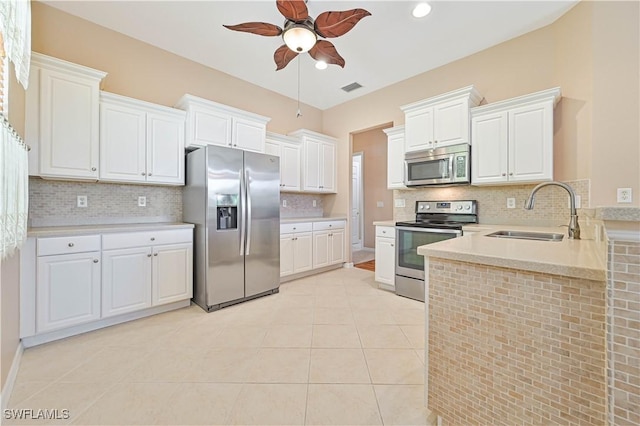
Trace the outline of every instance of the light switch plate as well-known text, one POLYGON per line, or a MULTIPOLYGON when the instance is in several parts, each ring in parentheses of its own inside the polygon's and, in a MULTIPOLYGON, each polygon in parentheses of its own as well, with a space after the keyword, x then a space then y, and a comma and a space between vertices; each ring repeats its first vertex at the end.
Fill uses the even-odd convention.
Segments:
POLYGON ((138 199, 138 206, 141 207, 146 207, 146 197, 144 196, 139 196, 138 199))
POLYGON ((78 196, 77 197, 77 207, 84 208, 88 207, 88 199, 86 195, 80 195, 78 196))
POLYGON ((516 207, 516 199, 514 198, 507 198, 507 208, 510 209, 515 209, 516 207))
POLYGON ((405 200, 403 199, 395 199, 394 202, 394 206, 397 208, 404 208, 405 206, 405 200))
POLYGON ((317 206, 317 202, 318 201, 314 200, 312 202, 313 207, 316 207, 317 206))
POLYGON ((384 202, 382 201, 377 201, 377 207, 380 208, 384 207, 384 202))
POLYGON ((282 205, 283 207, 287 207, 287 200, 282 200, 282 205))

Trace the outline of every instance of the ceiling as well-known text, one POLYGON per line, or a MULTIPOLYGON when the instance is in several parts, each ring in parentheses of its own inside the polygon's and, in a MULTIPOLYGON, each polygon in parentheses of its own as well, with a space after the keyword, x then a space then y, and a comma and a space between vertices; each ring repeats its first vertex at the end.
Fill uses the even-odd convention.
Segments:
MULTIPOLYGON (((317 70, 309 54, 300 55, 300 100, 319 109, 326 109, 443 65, 552 23, 576 4, 578 0, 528 1, 431 1, 432 11, 426 18, 416 19, 410 13, 417 1, 344 1, 308 0, 309 14, 314 17, 327 10, 367 9, 372 15, 361 20, 352 31, 341 37, 330 40, 347 62, 344 69, 331 64, 326 70, 317 70), (339 88, 354 82, 360 83, 363 87, 348 94, 339 88)), ((285 69, 276 72, 272 53, 283 44, 281 37, 266 37, 227 30, 221 25, 255 21, 271 22, 282 27, 284 19, 279 13, 273 0, 247 1, 57 1, 43 1, 51 6, 197 62, 294 99, 297 99, 297 64, 295 59, 285 69)))

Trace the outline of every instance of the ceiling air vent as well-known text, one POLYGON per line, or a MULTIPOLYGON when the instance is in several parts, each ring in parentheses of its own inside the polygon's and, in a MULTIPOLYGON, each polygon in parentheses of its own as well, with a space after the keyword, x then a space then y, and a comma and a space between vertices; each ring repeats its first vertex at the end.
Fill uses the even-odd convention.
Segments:
POLYGON ((362 85, 356 82, 351 83, 341 88, 342 90, 346 92, 350 92, 360 88, 363 87, 362 85))

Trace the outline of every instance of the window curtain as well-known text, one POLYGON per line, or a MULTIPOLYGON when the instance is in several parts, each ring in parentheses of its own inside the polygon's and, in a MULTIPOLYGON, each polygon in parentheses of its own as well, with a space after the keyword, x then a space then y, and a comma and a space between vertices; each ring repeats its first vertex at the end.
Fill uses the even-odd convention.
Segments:
POLYGON ((31 13, 29 0, 0 0, 0 32, 4 38, 3 45, 6 57, 14 64, 15 73, 18 80, 25 89, 27 90, 30 65, 31 47, 31 13))
POLYGON ((9 256, 24 243, 27 233, 28 203, 28 148, 2 115, 0 126, 0 259, 4 259, 9 256))

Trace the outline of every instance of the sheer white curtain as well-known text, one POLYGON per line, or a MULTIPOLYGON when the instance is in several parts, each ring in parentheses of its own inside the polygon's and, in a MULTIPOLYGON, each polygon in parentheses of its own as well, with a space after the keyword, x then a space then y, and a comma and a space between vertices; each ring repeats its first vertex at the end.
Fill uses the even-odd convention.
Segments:
POLYGON ((11 127, 5 118, 1 116, 0 133, 0 260, 10 256, 15 250, 21 246, 26 238, 27 230, 28 202, 28 171, 27 148, 22 140, 11 127))
POLYGON ((0 0, 0 32, 4 38, 3 45, 6 56, 14 65, 15 73, 18 80, 26 90, 28 85, 28 81, 30 65, 31 47, 31 19, 30 0, 0 0))

